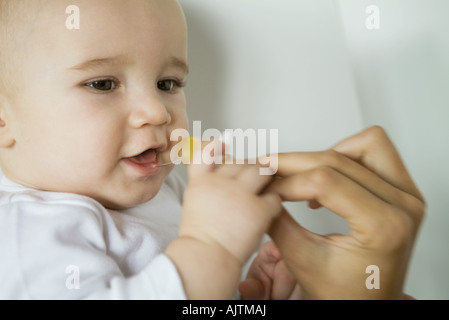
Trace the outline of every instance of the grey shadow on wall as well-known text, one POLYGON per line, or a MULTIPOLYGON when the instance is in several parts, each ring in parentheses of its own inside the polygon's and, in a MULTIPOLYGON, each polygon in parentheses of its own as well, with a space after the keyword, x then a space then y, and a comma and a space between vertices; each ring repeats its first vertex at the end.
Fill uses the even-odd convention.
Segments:
MULTIPOLYGON (((188 57, 189 69, 190 69, 185 90, 187 102, 187 113, 189 118, 190 134, 192 134, 193 121, 201 121, 202 131, 211 128, 215 128, 224 131, 222 120, 226 115, 226 110, 224 103, 225 86, 227 74, 227 60, 225 56, 225 51, 219 37, 214 32, 213 17, 206 13, 201 7, 187 1, 181 3, 186 17, 188 28, 188 44, 189 48, 188 57)), ((185 167, 181 165, 175 167, 175 171, 187 182, 187 172, 185 167)))
POLYGON ((182 4, 186 17, 188 26, 189 48, 189 57, 190 73, 188 77, 187 86, 185 90, 187 99, 187 110, 191 128, 193 121, 202 121, 202 130, 210 128, 216 128, 220 130, 225 130, 221 127, 222 120, 225 116, 225 109, 223 96, 226 80, 226 66, 227 60, 224 54, 223 45, 219 42, 219 37, 214 34, 214 28, 212 18, 198 6, 194 6, 188 2, 183 2, 182 4))

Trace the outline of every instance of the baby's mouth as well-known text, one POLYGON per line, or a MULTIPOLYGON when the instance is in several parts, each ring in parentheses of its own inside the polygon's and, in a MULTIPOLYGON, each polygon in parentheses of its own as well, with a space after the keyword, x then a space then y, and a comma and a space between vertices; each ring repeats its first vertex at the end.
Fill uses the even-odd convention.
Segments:
POLYGON ((155 149, 148 149, 140 154, 135 156, 123 159, 124 162, 139 173, 143 175, 150 175, 156 173, 159 169, 159 152, 155 149))
POLYGON ((133 162, 137 164, 144 164, 153 163, 157 161, 158 159, 158 152, 154 149, 149 149, 136 156, 130 158, 126 158, 133 162))

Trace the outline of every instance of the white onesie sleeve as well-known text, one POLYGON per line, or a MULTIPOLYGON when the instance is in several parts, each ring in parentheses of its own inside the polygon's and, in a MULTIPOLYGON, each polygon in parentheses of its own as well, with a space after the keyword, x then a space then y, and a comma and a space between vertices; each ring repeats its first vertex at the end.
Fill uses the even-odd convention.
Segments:
POLYGON ((144 270, 137 275, 127 279, 120 277, 115 277, 110 280, 110 288, 100 291, 95 291, 87 297, 88 299, 111 300, 140 300, 144 299, 159 300, 185 300, 186 298, 176 268, 167 256, 161 254, 156 257, 144 270))
POLYGON ((0 299, 186 299, 180 276, 171 260, 163 254, 164 249, 152 232, 156 227, 145 223, 141 218, 126 214, 118 214, 114 217, 98 203, 88 198, 72 195, 25 190, 11 193, 0 190, 0 254, 2 258, 0 265, 0 299))

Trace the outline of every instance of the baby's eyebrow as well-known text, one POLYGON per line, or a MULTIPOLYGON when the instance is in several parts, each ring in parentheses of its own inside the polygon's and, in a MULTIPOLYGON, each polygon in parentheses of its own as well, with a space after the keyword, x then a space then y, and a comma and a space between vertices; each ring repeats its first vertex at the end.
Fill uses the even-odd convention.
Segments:
MULTIPOLYGON (((98 58, 89 60, 69 68, 67 70, 82 71, 90 70, 104 66, 130 65, 134 61, 128 57, 124 55, 114 57, 98 58)), ((182 59, 173 56, 168 59, 167 64, 181 69, 187 74, 189 73, 189 67, 187 63, 182 59)))
POLYGON ((93 69, 104 66, 105 66, 128 65, 133 63, 133 61, 128 57, 124 55, 120 55, 120 56, 101 58, 92 59, 81 63, 72 67, 68 68, 68 70, 80 71, 84 71, 93 69))
POLYGON ((178 68, 182 69, 182 71, 186 74, 190 73, 189 72, 189 67, 187 63, 183 60, 173 56, 168 59, 168 65, 171 65, 178 68))

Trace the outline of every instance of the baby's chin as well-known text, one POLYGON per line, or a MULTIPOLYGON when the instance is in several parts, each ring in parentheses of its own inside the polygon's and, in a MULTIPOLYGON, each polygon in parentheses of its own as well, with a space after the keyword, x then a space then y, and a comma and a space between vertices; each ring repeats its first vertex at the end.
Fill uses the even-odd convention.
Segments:
POLYGON ((75 194, 93 199, 107 209, 116 210, 123 210, 135 207, 145 203, 153 199, 158 193, 170 171, 170 167, 165 167, 157 174, 148 179, 132 180, 132 182, 114 181, 103 181, 97 182, 93 177, 87 184, 84 180, 78 183, 67 183, 67 179, 59 179, 53 180, 43 179, 36 179, 39 181, 45 181, 45 183, 34 183, 34 181, 28 181, 8 172, 4 173, 10 180, 25 187, 46 192, 53 192, 75 194))
POLYGON ((171 171, 171 167, 164 167, 156 174, 148 177, 137 179, 129 179, 124 175, 119 175, 117 179, 110 179, 110 181, 102 181, 97 183, 91 182, 89 187, 85 188, 78 187, 77 193, 94 199, 107 209, 116 210, 123 210, 135 207, 145 203, 153 199, 159 192, 165 180, 171 171))
POLYGON ((83 195, 89 197, 95 200, 101 204, 101 205, 107 209, 119 211, 120 210, 124 210, 132 208, 138 206, 147 202, 153 199, 158 193, 159 189, 153 191, 152 190, 140 196, 135 194, 131 195, 127 197, 119 196, 121 197, 97 197, 90 195, 83 195))

